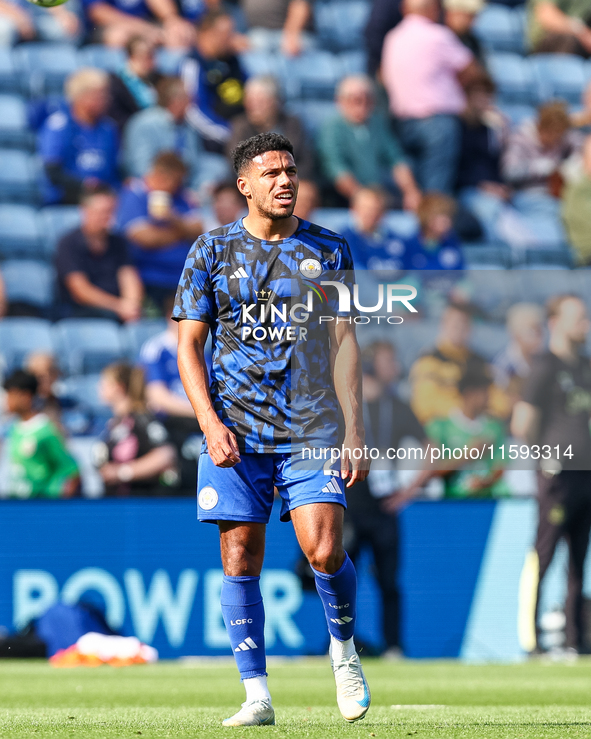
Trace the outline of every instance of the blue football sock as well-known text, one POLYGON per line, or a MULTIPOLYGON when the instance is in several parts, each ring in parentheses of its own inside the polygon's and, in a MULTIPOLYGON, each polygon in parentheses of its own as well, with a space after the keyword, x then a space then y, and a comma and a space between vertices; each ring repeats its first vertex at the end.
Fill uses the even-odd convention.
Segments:
POLYGON ((242 576, 234 577, 224 575, 221 590, 221 605, 223 617, 240 674, 242 680, 259 676, 266 675, 266 660, 264 638, 264 624, 265 618, 263 602, 260 590, 259 577, 242 576))
POLYGON ((356 611, 356 601, 357 581, 355 567, 345 552, 345 559, 338 571, 333 574, 322 573, 314 569, 316 587, 323 604, 330 634, 339 641, 345 641, 353 637, 355 625, 356 611))

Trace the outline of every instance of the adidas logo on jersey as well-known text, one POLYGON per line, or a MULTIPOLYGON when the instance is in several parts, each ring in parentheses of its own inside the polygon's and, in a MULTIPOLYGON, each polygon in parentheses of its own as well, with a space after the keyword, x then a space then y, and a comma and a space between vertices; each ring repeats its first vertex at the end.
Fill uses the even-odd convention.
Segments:
POLYGON ((252 638, 247 637, 244 641, 240 643, 234 651, 238 652, 241 651, 247 651, 253 649, 257 649, 258 647, 252 638))
POLYGON ((247 272, 245 271, 244 267, 240 266, 230 277, 230 279, 235 278, 247 278, 248 276, 247 272))
POLYGON ((336 494, 341 494, 341 490, 334 478, 331 478, 327 485, 322 488, 322 492, 336 494))
POLYGON ((343 616, 342 618, 331 618, 330 621, 336 624, 344 625, 352 621, 353 620, 352 618, 347 616, 343 616))

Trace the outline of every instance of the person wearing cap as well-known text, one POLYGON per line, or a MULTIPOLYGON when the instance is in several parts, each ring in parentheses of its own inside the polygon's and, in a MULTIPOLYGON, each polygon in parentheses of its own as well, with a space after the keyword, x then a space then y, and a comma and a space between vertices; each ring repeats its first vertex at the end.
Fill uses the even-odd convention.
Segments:
POLYGON ((483 9, 485 5, 484 0, 443 0, 444 20, 446 26, 452 30, 463 44, 471 51, 475 58, 482 62, 483 60, 483 54, 481 45, 477 37, 473 31, 473 25, 476 18, 483 9))

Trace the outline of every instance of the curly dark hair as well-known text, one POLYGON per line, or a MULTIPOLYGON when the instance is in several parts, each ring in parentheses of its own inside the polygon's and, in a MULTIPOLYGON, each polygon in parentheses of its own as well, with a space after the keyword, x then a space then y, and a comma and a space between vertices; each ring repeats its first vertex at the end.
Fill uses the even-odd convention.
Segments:
POLYGON ((231 157, 234 169, 237 175, 241 173, 245 166, 256 157, 267 152, 274 151, 288 151, 293 157, 294 153, 293 146, 289 140, 285 136, 272 132, 256 135, 239 143, 231 153, 231 157))

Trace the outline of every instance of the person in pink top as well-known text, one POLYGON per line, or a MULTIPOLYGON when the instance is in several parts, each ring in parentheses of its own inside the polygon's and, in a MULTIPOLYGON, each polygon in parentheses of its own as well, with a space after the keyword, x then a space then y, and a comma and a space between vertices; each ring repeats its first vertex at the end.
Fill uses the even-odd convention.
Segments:
POLYGON ((450 29, 438 23, 439 7, 437 0, 403 0, 403 21, 388 33, 385 39, 382 54, 381 76, 389 98, 390 110, 398 121, 399 133, 405 150, 414 158, 418 182, 423 191, 438 191, 450 194, 454 187, 460 144, 460 115, 465 107, 466 101, 462 85, 479 67, 471 53, 450 29))

